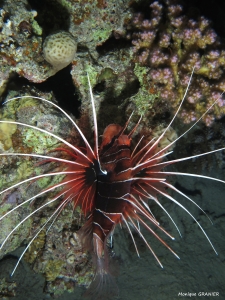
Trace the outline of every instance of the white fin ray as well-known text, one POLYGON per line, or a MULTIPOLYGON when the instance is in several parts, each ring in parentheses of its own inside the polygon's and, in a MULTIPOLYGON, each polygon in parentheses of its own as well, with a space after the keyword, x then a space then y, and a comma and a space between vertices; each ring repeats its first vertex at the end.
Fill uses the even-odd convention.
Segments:
POLYGON ((61 107, 56 104, 55 103, 43 98, 36 96, 18 96, 20 97, 15 97, 5 101, 4 104, 14 100, 26 98, 31 98, 35 99, 40 100, 49 104, 55 107, 63 113, 71 122, 75 127, 81 136, 85 144, 93 155, 95 157, 94 153, 91 147, 86 138, 82 132, 79 127, 74 121, 61 107))
POLYGON ((94 152, 97 159, 99 162, 99 157, 98 150, 99 146, 98 145, 98 132, 97 119, 95 107, 94 103, 94 99, 91 85, 89 75, 87 72, 88 83, 89 87, 89 91, 91 100, 93 116, 94 126, 94 139, 95 145, 94 152))
POLYGON ((99 154, 98 149, 99 148, 98 141, 98 130, 97 119, 95 107, 93 93, 92 94, 92 89, 89 76, 87 72, 88 83, 89 85, 89 90, 91 99, 93 115, 94 123, 94 134, 95 148, 94 150, 95 156, 98 162, 99 166, 100 169, 102 173, 106 175, 108 173, 104 170, 102 170, 99 158, 99 154))
POLYGON ((218 255, 217 250, 216 252, 215 248, 212 243, 205 231, 195 217, 191 214, 189 210, 177 201, 174 198, 167 194, 159 190, 153 186, 150 186, 154 189, 160 194, 164 196, 169 199, 180 207, 189 214, 199 227, 203 233, 210 244, 215 253, 218 255))
MULTIPOLYGON (((64 208, 63 205, 57 214, 48 228, 46 232, 46 234, 47 234, 53 225, 55 221, 58 217, 62 211, 63 207, 64 208)), ((68 203, 72 201, 73 197, 68 196, 64 201, 63 199, 64 206, 68 204, 68 203)), ((70 189, 65 192, 67 192, 73 188, 70 188, 70 189)))
MULTIPOLYGON (((172 151, 165 153, 158 157, 151 159, 149 159, 139 164, 135 165, 132 169, 134 172, 137 168, 138 170, 141 166, 142 168, 143 169, 148 168, 148 165, 150 163, 152 164, 153 162, 163 158, 167 156, 172 153, 174 152, 172 151)), ((159 163, 155 165, 150 165, 149 167, 156 166, 160 165, 160 163, 159 163)))
POLYGON ((64 192, 59 195, 58 195, 51 200, 44 204, 40 206, 28 215, 16 225, 6 237, 2 243, 1 244, 0 249, 1 251, 6 242, 16 229, 27 220, 33 215, 37 212, 43 208, 56 201, 60 198, 60 196, 66 193, 66 191, 64 191, 64 192))
POLYGON ((204 215, 208 218, 211 223, 212 224, 213 224, 212 220, 210 218, 204 210, 193 200, 185 194, 180 191, 177 189, 172 185, 166 182, 163 182, 166 186, 172 189, 187 199, 191 202, 196 206, 197 206, 197 208, 201 210, 202 213, 204 213, 204 215))
MULTIPOLYGON (((148 153, 156 146, 165 134, 169 128, 172 124, 178 114, 185 99, 191 82, 194 72, 194 68, 193 68, 188 84, 183 97, 179 105, 177 110, 172 119, 169 123, 166 128, 163 132, 152 145, 144 155, 139 161, 138 164, 140 164, 148 153)), ((161 150, 157 153, 155 155, 162 152, 166 149, 167 149, 176 142, 179 138, 172 142, 171 142, 169 147, 167 146, 163 149, 161 150)), ((203 117, 202 115, 201 119, 203 117)), ((183 136, 185 133, 182 135, 183 136)))
MULTIPOLYGON (((146 196, 152 199, 156 202, 159 207, 160 205, 160 207, 167 215, 170 219, 174 225, 180 236, 181 238, 182 236, 182 235, 177 225, 170 214, 168 212, 158 200, 156 197, 154 197, 147 192, 141 185, 139 185, 142 190, 146 193, 146 196)), ((149 186, 148 182, 147 185, 149 186)), ((174 239, 176 238, 171 238, 174 239)))
POLYGON ((52 160, 68 164, 72 164, 85 167, 88 166, 80 163, 76 163, 78 162, 68 160, 55 157, 43 155, 36 154, 30 153, 0 153, 0 156, 25 156, 38 158, 42 158, 48 160, 52 160))
MULTIPOLYGON (((55 172, 39 175, 28 178, 13 185, 0 192, 0 195, 16 187, 17 187, 22 184, 30 181, 39 179, 45 177, 59 175, 73 174, 77 172, 73 171, 65 171, 63 172, 55 172)), ((1 221, 1 217, 0 219, 1 221)))
POLYGON ((135 223, 132 219, 132 218, 128 216, 128 217, 130 221, 133 225, 137 232, 143 240, 144 241, 146 245, 149 249, 155 258, 158 263, 161 267, 162 269, 163 267, 163 266, 159 259, 152 248, 151 247, 141 232, 138 228, 135 223))
POLYGON ((169 237, 173 240, 175 238, 169 234, 164 228, 160 226, 159 222, 153 217, 152 216, 138 201, 134 196, 135 195, 131 195, 131 196, 135 201, 137 203, 135 203, 129 199, 123 198, 119 198, 122 200, 124 200, 130 203, 137 211, 138 212, 144 216, 151 222, 156 226, 169 237))
POLYGON ((9 211, 4 214, 4 215, 0 217, 0 221, 15 210, 27 203, 30 202, 36 198, 39 197, 44 194, 57 188, 72 182, 76 180, 74 179, 71 180, 57 184, 48 188, 32 197, 19 204, 9 211))
POLYGON ((162 171, 160 172, 156 172, 158 173, 168 175, 178 175, 187 176, 199 178, 207 179, 223 183, 225 183, 225 181, 220 179, 204 175, 201 175, 189 173, 176 172, 162 171))
POLYGON ((181 158, 168 161, 155 164, 156 165, 152 165, 152 167, 156 166, 165 165, 165 166, 170 164, 179 162, 184 161, 191 159, 193 159, 203 156, 214 153, 225 150, 225 147, 221 148, 214 150, 191 156, 181 158))
POLYGON ((124 217, 122 213, 122 219, 123 221, 126 225, 129 233, 132 239, 136 252, 138 257, 140 257, 140 256, 136 243, 133 235, 128 223, 124 217))
POLYGON ((144 135, 142 136, 141 137, 135 146, 135 147, 131 154, 131 158, 133 158, 134 154, 136 151, 141 142, 144 137, 144 135))
POLYGON ((19 264, 19 263, 26 252, 27 250, 35 239, 44 228, 47 224, 52 218, 60 209, 61 207, 66 205, 68 203, 63 202, 48 219, 40 229, 34 236, 26 247, 25 249, 20 256, 16 265, 11 274, 12 277, 17 268, 19 264))
POLYGON ((150 214, 139 202, 132 194, 131 197, 135 200, 133 201, 130 199, 122 197, 120 199, 128 202, 132 205, 134 209, 135 209, 141 214, 144 216, 155 225, 160 228, 159 222, 154 218, 150 215, 150 214), (135 201, 136 203, 133 202, 135 201))
POLYGON ((52 133, 47 131, 47 130, 42 129, 35 126, 24 123, 19 122, 15 121, 0 121, 0 123, 4 123, 11 124, 20 125, 26 127, 31 128, 38 131, 42 132, 53 137, 57 140, 60 141, 76 152, 78 153, 88 161, 92 163, 93 163, 93 161, 81 151, 76 147, 74 146, 70 143, 56 135, 52 133))
MULTIPOLYGON (((150 159, 154 158, 154 157, 170 148, 173 145, 185 135, 194 127, 195 127, 196 124, 200 122, 200 121, 217 102, 220 98, 218 97, 213 103, 202 115, 197 121, 195 121, 193 125, 192 125, 183 133, 169 144, 159 151, 153 155, 150 159)), ((208 152, 206 153, 211 153, 215 152, 220 151, 225 148, 221 148, 216 150, 208 152)), ((196 157, 198 157, 204 155, 204 153, 202 154, 196 155, 196 157)), ((221 97, 224 93, 224 92, 220 94, 221 97)))
MULTIPOLYGON (((179 259, 180 259, 178 255, 173 251, 171 247, 169 247, 165 241, 156 234, 154 230, 143 221, 142 218, 138 217, 138 219, 151 233, 152 234, 167 248, 179 259)), ((173 239, 174 241, 174 238, 173 239)))

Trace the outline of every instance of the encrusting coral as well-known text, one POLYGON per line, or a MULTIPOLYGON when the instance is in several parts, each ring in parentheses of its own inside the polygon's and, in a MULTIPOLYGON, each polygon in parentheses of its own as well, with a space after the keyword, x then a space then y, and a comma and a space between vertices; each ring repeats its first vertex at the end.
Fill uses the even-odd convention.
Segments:
POLYGON ((170 104, 175 109, 183 96, 189 80, 190 74, 193 69, 195 75, 188 92, 187 99, 181 110, 180 116, 185 124, 197 120, 212 104, 217 99, 219 99, 216 105, 214 106, 209 115, 205 116, 203 120, 207 126, 211 125, 214 119, 219 118, 225 113, 225 100, 222 98, 221 93, 225 87, 224 71, 225 67, 225 51, 222 47, 222 43, 214 30, 210 28, 210 22, 204 17, 187 17, 183 12, 183 8, 178 1, 168 0, 164 1, 156 1, 151 4, 148 18, 142 13, 136 13, 130 22, 127 26, 129 32, 127 37, 132 40, 134 60, 140 65, 147 68, 146 75, 147 79, 152 83, 159 94, 159 97, 170 104))

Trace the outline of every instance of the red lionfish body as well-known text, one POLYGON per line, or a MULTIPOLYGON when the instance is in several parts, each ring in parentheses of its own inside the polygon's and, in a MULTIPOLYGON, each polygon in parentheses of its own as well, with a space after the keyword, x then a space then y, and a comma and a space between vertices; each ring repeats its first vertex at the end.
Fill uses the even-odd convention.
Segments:
POLYGON ((187 158, 164 162, 164 157, 169 154, 168 150, 174 143, 194 126, 199 120, 178 138, 160 151, 157 146, 177 115, 186 95, 187 91, 174 117, 160 137, 149 142, 145 146, 140 147, 142 138, 132 151, 131 138, 139 123, 133 129, 129 134, 125 134, 130 118, 123 128, 115 123, 107 126, 104 132, 101 144, 98 148, 98 134, 96 116, 93 97, 90 82, 88 77, 94 118, 95 138, 95 146, 93 150, 81 131, 68 114, 55 104, 40 98, 36 98, 51 104, 63 112, 66 117, 70 119, 80 134, 86 145, 85 151, 71 144, 55 135, 37 127, 18 122, 0 121, 29 127, 48 134, 63 142, 66 147, 57 148, 56 151, 67 153, 67 159, 35 154, 6 153, 2 155, 24 156, 44 158, 41 163, 53 162, 62 163, 62 171, 49 173, 29 178, 4 190, 1 194, 25 182, 32 182, 46 176, 52 176, 60 174, 66 175, 60 183, 50 187, 20 204, 0 218, 1 220, 24 203, 30 202, 37 197, 42 195, 59 187, 64 187, 56 196, 30 214, 12 230, 2 243, 0 249, 2 248, 10 236, 20 225, 37 211, 62 197, 61 203, 28 244, 15 267, 14 272, 23 255, 33 241, 50 220, 55 220, 67 203, 73 203, 74 207, 81 206, 83 212, 87 217, 87 221, 80 230, 82 240, 87 249, 92 251, 96 265, 96 273, 89 294, 93 298, 98 299, 102 296, 106 299, 106 294, 113 292, 114 286, 108 267, 107 239, 113 234, 116 224, 124 224, 132 238, 137 254, 139 254, 130 226, 136 230, 161 266, 162 265, 151 247, 141 232, 138 224, 140 223, 145 227, 177 257, 176 253, 162 240, 149 225, 148 221, 157 227, 173 240, 173 237, 161 227, 151 212, 147 203, 148 199, 154 200, 166 213, 180 233, 178 228, 172 218, 157 199, 157 195, 160 194, 166 197, 186 211, 196 222, 208 240, 215 252, 216 252, 211 242, 202 227, 189 211, 166 192, 166 188, 173 189, 200 208, 194 201, 171 185, 166 180, 169 175, 179 174, 210 179, 225 183, 224 181, 206 176, 163 171, 163 167, 173 163, 222 150, 223 148, 187 158))

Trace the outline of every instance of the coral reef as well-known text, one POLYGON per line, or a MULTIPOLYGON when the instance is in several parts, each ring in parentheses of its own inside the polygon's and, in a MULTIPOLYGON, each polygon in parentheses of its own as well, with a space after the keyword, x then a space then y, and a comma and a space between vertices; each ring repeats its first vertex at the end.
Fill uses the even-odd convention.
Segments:
POLYGON ((43 82, 47 77, 45 74, 49 67, 45 65, 42 55, 42 31, 35 19, 37 15, 36 11, 27 9, 28 5, 27 1, 12 2, 14 1, 5 1, 0 10, 0 41, 1 45, 0 56, 0 72, 1 76, 0 79, 1 95, 4 90, 6 83, 14 73, 16 73, 29 79, 35 82, 43 82))
MULTIPOLYGON (((32 264, 35 271, 44 274, 47 282, 46 292, 56 295, 63 293, 65 289, 72 291, 76 285, 88 286, 93 276, 93 271, 92 269, 89 255, 83 251, 81 244, 75 230, 78 223, 82 224, 83 220, 80 219, 80 213, 77 211, 73 212, 73 208, 69 206, 64 209, 59 217, 47 234, 43 233, 40 237, 39 235, 31 246, 25 257, 25 260, 32 264)), ((42 216, 41 220, 35 217, 33 225, 34 227, 39 228, 39 221, 44 222, 49 216, 50 211, 49 210, 42 216)))
POLYGON ((159 97, 176 109, 185 92, 191 72, 194 67, 194 76, 190 86, 186 100, 180 112, 180 117, 184 123, 188 123, 197 120, 212 104, 217 99, 219 99, 216 105, 214 106, 209 115, 205 116, 203 120, 207 126, 211 125, 214 119, 219 118, 225 113, 225 101, 221 94, 225 86, 225 51, 221 41, 215 32, 210 26, 210 22, 204 17, 197 17, 182 13, 183 9, 179 1, 167 0, 165 1, 154 1, 150 6, 149 13, 149 17, 146 17, 147 13, 136 13, 127 27, 129 31, 127 37, 132 40, 134 58, 135 62, 141 66, 146 68, 145 75, 149 84, 151 83, 157 91, 159 97))
MULTIPOLYGON (((66 290, 68 285, 68 290, 72 291, 76 284, 86 286, 90 283, 93 273, 89 257, 82 249, 75 232, 79 225, 82 225, 83 220, 80 216, 80 211, 73 211, 73 207, 69 207, 63 209, 63 211, 48 231, 42 231, 37 237, 29 248, 25 256, 25 260, 31 264, 36 272, 44 274, 48 283, 45 291, 54 294, 59 294, 66 290)), ((23 93, 31 96, 18 100, 13 100, 4 105, 2 112, 3 119, 9 120, 14 120, 43 128, 69 141, 76 138, 77 133, 74 132, 71 122, 50 105, 32 98, 32 95, 55 101, 51 93, 42 93, 32 88, 25 88, 23 93)), ((60 145, 59 141, 45 134, 33 129, 17 125, 10 137, 12 142, 7 150, 3 140, 0 144, 0 152, 8 153, 19 152, 24 154, 29 153, 44 154, 60 145)), ((52 168, 51 164, 40 164, 38 159, 28 157, 22 157, 6 156, 1 158, 0 175, 0 189, 2 190, 32 175, 33 176, 45 173, 50 168, 52 168)), ((26 244, 53 213, 59 203, 55 203, 47 206, 30 217, 16 230, 12 234, 0 254, 0 258, 21 246, 21 242, 26 244)), ((27 183, 19 186, 15 189, 7 192, 0 197, 0 215, 2 216, 14 207, 38 193, 42 190, 59 181, 61 177, 54 176, 53 178, 42 178, 31 183, 27 183)), ((38 207, 48 201, 48 197, 52 197, 55 193, 51 193, 32 202, 21 206, 8 216, 1 220, 0 240, 3 241, 9 232, 11 232, 18 224, 38 207)), ((9 131, 7 127, 1 127, 3 137, 9 131)), ((10 91, 9 96, 17 96, 18 91, 10 91)), ((57 153, 52 153, 52 155, 57 155, 57 153)))
MULTIPOLYGON (((82 102, 80 119, 76 121, 90 142, 92 138, 91 125, 90 100, 88 96, 87 71, 90 77, 95 96, 100 135, 109 123, 123 124, 134 109, 135 111, 129 126, 134 126, 140 115, 143 115, 142 123, 138 128, 145 136, 146 141, 159 136, 172 113, 176 110, 187 86, 191 71, 195 66, 194 77, 180 114, 181 122, 188 123, 199 118, 216 99, 220 99, 209 115, 202 118, 206 125, 193 133, 188 148, 192 154, 204 152, 206 147, 219 147, 224 140, 223 125, 217 121, 213 123, 214 119, 221 117, 225 112, 224 101, 220 94, 225 88, 224 72, 225 60, 225 51, 219 38, 211 28, 210 23, 206 18, 187 15, 178 1, 149 1, 150 9, 132 16, 133 5, 139 1, 80 1, 68 0, 46 1, 42 8, 31 9, 27 0, 17 2, 6 0, 0 10, 0 41, 1 45, 0 56, 0 95, 6 92, 10 79, 16 74, 27 79, 31 82, 39 83, 45 81, 56 72, 54 61, 48 59, 42 46, 46 37, 56 31, 69 32, 75 39, 77 50, 74 58, 75 50, 70 52, 68 63, 72 62, 71 77, 76 88, 76 93, 82 102), (212 138, 211 130, 221 133, 212 138), (58 9, 63 14, 55 14, 58 9), (51 65, 46 63, 44 56, 51 65)), ((47 281, 46 292, 54 296, 66 291, 72 291, 76 285, 88 286, 93 275, 92 267, 87 254, 83 251, 75 231, 82 225, 83 220, 79 212, 68 206, 62 212, 54 224, 47 233, 43 231, 34 241, 24 258, 33 267, 36 272, 44 274, 47 281)), ((15 120, 43 128, 77 144, 81 141, 67 119, 46 104, 32 98, 32 94, 55 102, 52 93, 44 93, 30 87, 24 91, 12 90, 8 96, 29 95, 29 98, 8 102, 1 111, 0 120, 15 120)), ((12 152, 45 154, 58 146, 58 141, 51 136, 47 136, 30 128, 1 124, 0 129, 0 152, 12 152)), ((38 175, 48 170, 46 165, 38 165, 36 159, 15 157, 2 157, 0 168, 0 186, 1 190, 26 178, 32 174, 38 175)), ((26 244, 54 211, 54 205, 36 213, 30 218, 12 235, 1 253, 1 257, 19 247, 22 241, 26 244)), ((0 200, 0 216, 49 185, 51 179, 43 178, 31 184, 24 185, 4 195, 0 200)), ((31 204, 23 206, 1 222, 0 241, 22 220, 36 208, 47 201, 46 197, 40 197, 31 204)), ((177 138, 176 131, 170 127, 160 147, 177 138)), ((214 163, 208 158, 203 160, 201 167, 206 169, 214 163)), ((223 165, 223 156, 218 152, 215 157, 219 165, 223 165)), ((10 286, 5 287, 4 280, 1 287, 5 294, 10 286)), ((58 178, 54 178, 50 184, 57 183, 58 178)), ((182 146, 180 151, 186 151, 182 146)))
POLYGON ((4 278, 2 279, 0 279, 0 296, 2 300, 6 300, 16 296, 16 290, 15 292, 16 287, 16 283, 13 282, 11 283, 6 282, 6 279, 4 278))
MULTIPOLYGON (((57 31, 66 31, 72 34, 75 39, 78 46, 78 54, 85 54, 87 61, 87 56, 91 55, 94 60, 97 60, 98 54, 96 47, 103 44, 113 33, 124 29, 122 26, 125 18, 131 15, 127 7, 126 1, 110 1, 106 3, 105 1, 80 1, 68 0, 46 1, 40 5, 37 3, 32 5, 26 0, 17 2, 8 0, 4 2, 0 10, 0 41, 1 45, 0 56, 0 94, 4 92, 6 83, 12 75, 16 73, 32 82, 42 82, 55 73, 50 65, 45 62, 42 49, 42 45, 46 36, 57 31)), ((83 62, 81 66, 83 70, 85 61, 82 58, 83 62)), ((76 58, 72 63, 76 66, 76 58)))
POLYGON ((85 2, 69 0, 46 1, 43 7, 37 5, 28 11, 29 4, 24 0, 15 9, 13 1, 5 1, 1 10, 0 23, 1 31, 0 36, 2 45, 0 55, 1 62, 0 73, 0 93, 4 92, 7 83, 11 76, 16 73, 32 82, 42 82, 55 73, 55 69, 45 62, 42 47, 43 42, 48 35, 58 31, 68 32, 73 36, 77 45, 77 52, 72 62, 71 75, 82 103, 82 111, 86 113, 89 107, 89 103, 86 96, 88 89, 86 78, 86 72, 88 71, 92 85, 97 87, 98 101, 97 110, 101 108, 101 104, 110 96, 113 100, 108 107, 106 119, 110 116, 119 115, 116 106, 121 111, 130 103, 126 113, 126 117, 133 109, 137 109, 137 113, 145 115, 144 121, 148 127, 158 125, 158 119, 165 119, 169 111, 174 111, 183 95, 191 72, 195 65, 195 74, 187 98, 180 114, 182 120, 187 123, 195 120, 212 104, 215 99, 219 98, 218 104, 214 106, 209 116, 202 118, 208 127, 215 118, 220 118, 224 112, 224 101, 220 94, 225 85, 224 75, 225 53, 222 43, 206 18, 194 15, 184 10, 179 1, 150 1, 150 7, 144 12, 135 13, 133 17, 131 12, 135 2, 123 1, 89 1, 85 2), (107 70, 111 70, 110 78, 106 76, 107 70), (134 45, 131 52, 130 41, 134 45), (60 18, 55 17, 60 13, 60 18))

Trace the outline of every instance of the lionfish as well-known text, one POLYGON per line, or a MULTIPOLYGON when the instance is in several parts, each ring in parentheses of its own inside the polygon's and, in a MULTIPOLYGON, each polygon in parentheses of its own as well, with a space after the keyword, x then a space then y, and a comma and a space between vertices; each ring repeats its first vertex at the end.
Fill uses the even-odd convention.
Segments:
MULTIPOLYGON (((158 223, 149 206, 148 199, 153 200, 168 216, 180 234, 178 227, 173 219, 157 198, 158 195, 162 195, 183 209, 197 224, 215 252, 217 253, 212 243, 201 225, 185 206, 168 194, 167 190, 174 190, 196 206, 204 213, 200 206, 188 196, 168 182, 168 177, 176 175, 184 175, 203 178, 225 183, 225 181, 207 176, 188 173, 165 171, 164 168, 177 162, 189 160, 225 149, 223 148, 192 156, 171 160, 165 160, 170 153, 170 147, 186 134, 204 117, 216 102, 209 107, 205 113, 188 129, 176 139, 161 150, 158 145, 174 121, 179 112, 188 90, 194 70, 192 71, 187 88, 178 108, 172 119, 161 135, 142 145, 143 135, 135 146, 132 146, 132 136, 141 121, 141 117, 130 133, 125 133, 132 115, 123 127, 117 124, 110 124, 104 130, 100 147, 98 143, 98 130, 94 99, 89 77, 87 74, 94 121, 94 147, 92 148, 83 133, 71 117, 61 108, 56 104, 40 97, 32 97, 45 102, 57 108, 70 120, 84 142, 85 147, 79 147, 46 130, 27 124, 14 121, 0 121, 2 123, 16 124, 37 130, 55 138, 64 145, 53 150, 66 155, 66 159, 47 155, 16 153, 1 153, 0 156, 25 156, 42 159, 41 164, 52 162, 61 165, 61 170, 31 177, 19 182, 0 192, 0 194, 13 189, 24 183, 33 182, 41 178, 49 176, 64 175, 63 179, 58 183, 51 186, 21 203, 0 217, 0 221, 9 215, 15 210, 25 204, 31 202, 36 198, 61 187, 59 192, 45 204, 40 206, 21 221, 1 242, 0 250, 16 229, 36 212, 59 200, 59 204, 53 213, 41 227, 30 241, 21 255, 12 273, 13 274, 24 254, 38 235, 49 223, 54 222, 65 206, 72 202, 74 208, 80 206, 86 218, 86 222, 78 232, 82 241, 84 248, 92 253, 96 269, 93 281, 87 293, 93 299, 105 299, 115 294, 117 289, 109 268, 108 240, 112 237, 116 225, 120 224, 126 227, 131 237, 138 257, 139 253, 133 232, 137 232, 161 267, 163 266, 153 249, 142 233, 140 226, 141 224, 178 258, 180 258, 172 249, 155 231, 151 226, 152 224, 173 240, 174 238, 158 223)), ((26 97, 21 96, 6 101, 12 101, 26 97)))

